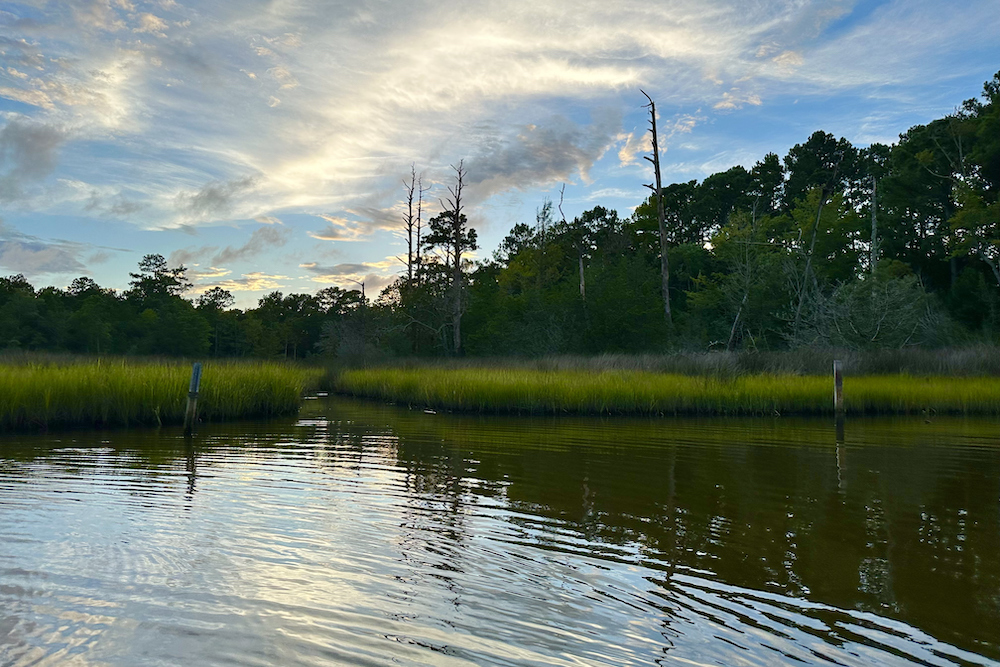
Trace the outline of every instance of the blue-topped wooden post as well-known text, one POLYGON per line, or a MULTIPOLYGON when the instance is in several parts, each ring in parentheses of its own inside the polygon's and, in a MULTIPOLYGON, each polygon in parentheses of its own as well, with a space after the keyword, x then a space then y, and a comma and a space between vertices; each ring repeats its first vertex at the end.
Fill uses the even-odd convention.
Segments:
POLYGON ((197 412, 197 402, 200 385, 202 367, 201 363, 197 362, 193 364, 190 382, 184 421, 184 435, 188 436, 192 435, 197 412))

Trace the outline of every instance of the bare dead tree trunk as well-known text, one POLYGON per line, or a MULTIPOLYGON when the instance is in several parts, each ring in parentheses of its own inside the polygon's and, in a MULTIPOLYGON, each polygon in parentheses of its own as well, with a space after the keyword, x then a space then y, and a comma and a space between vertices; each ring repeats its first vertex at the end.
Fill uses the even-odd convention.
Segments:
POLYGON ((417 180, 415 170, 415 166, 411 163, 411 178, 409 182, 404 181, 403 184, 406 191, 406 196, 407 210, 403 217, 407 238, 407 246, 408 250, 406 263, 407 267, 407 280, 411 284, 414 276, 414 235, 416 220, 414 213, 414 201, 417 184, 417 180))
POLYGON ((727 351, 732 351, 735 339, 738 324, 742 315, 742 311, 745 306, 748 299, 748 292, 744 292, 744 295, 732 325, 730 335, 727 344, 727 351))
POLYGON ((811 234, 811 239, 802 281, 800 286, 793 328, 794 336, 798 334, 801 321, 801 314, 805 299, 808 282, 812 277, 816 287, 818 286, 812 273, 811 264, 823 208, 835 185, 839 168, 843 155, 838 153, 837 161, 834 166, 833 174, 827 184, 822 187, 816 219, 811 234))
POLYGON ((452 287, 453 293, 453 343, 455 354, 462 355, 461 333, 463 277, 462 266, 463 232, 462 199, 465 174, 464 159, 457 166, 453 166, 456 178, 455 185, 448 187, 450 196, 447 201, 451 222, 451 253, 453 261, 452 269, 453 273, 452 287))
MULTIPOLYGON (((579 275, 579 286, 581 299, 586 307, 586 296, 584 270, 583 255, 583 237, 582 232, 576 243, 576 248, 578 251, 579 275)), ((568 225, 565 214, 563 210, 563 206, 565 189, 565 183, 563 183, 560 190, 560 199, 558 208, 564 227, 568 229, 568 225)))
POLYGON ((647 183, 646 187, 652 189, 656 197, 661 263, 661 287, 665 318, 668 325, 672 325, 669 291, 669 275, 668 242, 665 224, 665 218, 662 197, 661 172, 659 159, 655 104, 648 94, 643 91, 639 91, 649 100, 650 119, 652 134, 652 157, 643 156, 654 165, 655 186, 647 183))
POLYGON ((877 267, 878 258, 877 260, 878 251, 877 218, 876 214, 877 208, 877 179, 872 175, 871 218, 871 240, 870 263, 870 269, 873 276, 877 267))

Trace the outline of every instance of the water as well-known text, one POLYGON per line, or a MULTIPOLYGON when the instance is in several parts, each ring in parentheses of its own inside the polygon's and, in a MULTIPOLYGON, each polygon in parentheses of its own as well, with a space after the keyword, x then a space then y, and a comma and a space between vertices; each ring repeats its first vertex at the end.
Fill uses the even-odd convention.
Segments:
POLYGON ((203 427, 191 447, 173 429, 3 437, 0 441, 0 665, 463 665, 770 665, 1000 665, 1000 424, 995 420, 849 420, 840 444, 828 420, 636 420, 493 418, 427 414, 368 403, 331 399, 308 402, 300 419, 203 427))

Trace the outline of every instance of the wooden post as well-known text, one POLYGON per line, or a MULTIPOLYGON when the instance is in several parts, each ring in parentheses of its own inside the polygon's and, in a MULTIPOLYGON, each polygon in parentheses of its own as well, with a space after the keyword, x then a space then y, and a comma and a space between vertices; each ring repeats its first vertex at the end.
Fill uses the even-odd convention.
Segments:
POLYGON ((841 360, 833 360, 834 386, 834 403, 835 413, 842 416, 844 414, 843 391, 843 384, 841 360))
POLYGON ((192 435, 197 412, 197 402, 200 385, 202 367, 201 363, 197 362, 193 364, 190 382, 184 421, 184 435, 188 436, 192 435))

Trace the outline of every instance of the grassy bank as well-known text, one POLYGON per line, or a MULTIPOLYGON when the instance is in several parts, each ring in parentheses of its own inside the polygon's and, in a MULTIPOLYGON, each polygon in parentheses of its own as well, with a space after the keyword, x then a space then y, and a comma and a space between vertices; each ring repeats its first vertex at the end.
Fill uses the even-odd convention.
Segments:
MULTIPOLYGON (((40 359, 37 363, 0 363, 0 431, 67 426, 109 426, 169 424, 182 422, 191 368, 187 363, 120 359, 110 360, 40 359)), ((201 420, 212 421, 292 413, 298 408, 303 391, 318 379, 319 371, 283 364, 263 362, 222 362, 204 364, 198 410, 201 420)))
POLYGON ((869 350, 852 350, 822 347, 805 347, 792 350, 764 351, 747 351, 677 352, 666 354, 651 354, 549 355, 537 357, 429 358, 415 358, 381 361, 397 368, 414 369, 422 368, 453 369, 471 368, 552 371, 643 371, 655 373, 730 378, 745 375, 829 375, 834 358, 842 361, 844 372, 851 376, 902 374, 917 376, 960 376, 965 377, 1000 376, 1000 346, 981 344, 953 348, 935 349, 913 348, 869 350))
MULTIPOLYGON (((609 414, 712 414, 735 415, 820 414, 832 413, 832 377, 764 374, 731 377, 691 376, 631 370, 602 371, 465 368, 379 368, 342 371, 334 385, 339 392, 418 406, 482 412, 609 414)), ((910 414, 922 412, 964 414, 1000 414, 1000 377, 919 377, 904 375, 873 376, 847 377, 844 382, 846 410, 853 414, 910 414)))

